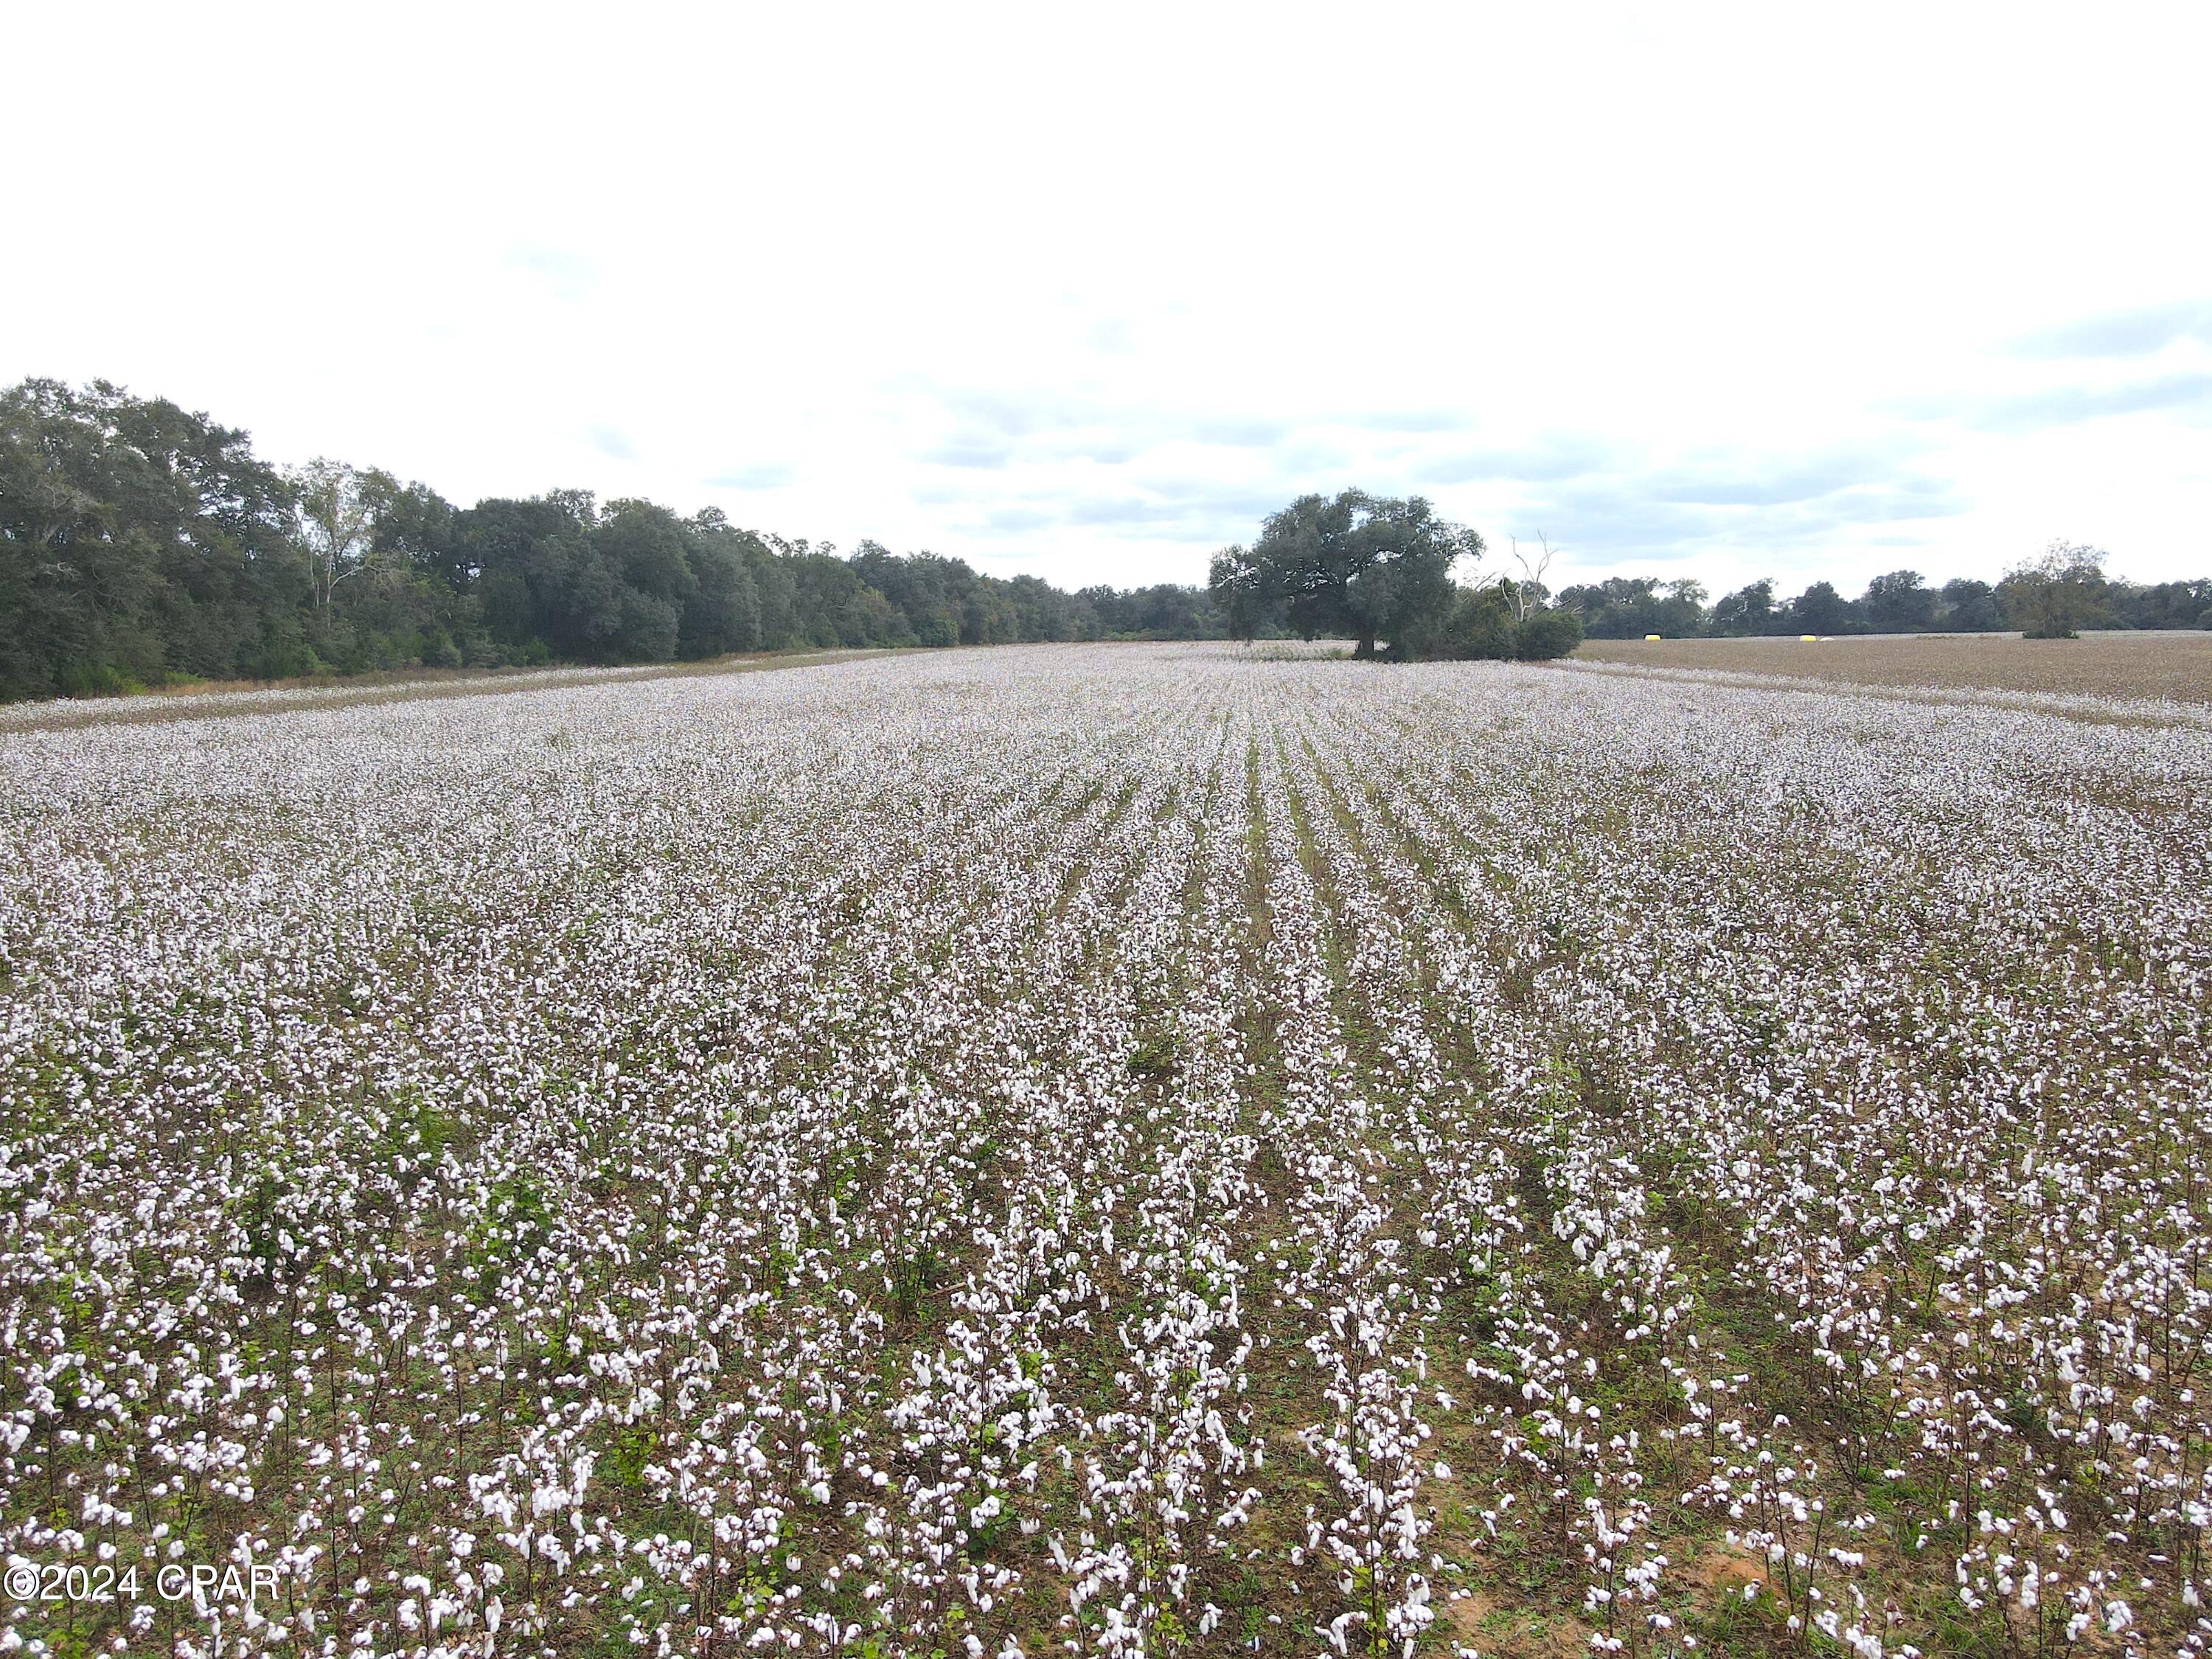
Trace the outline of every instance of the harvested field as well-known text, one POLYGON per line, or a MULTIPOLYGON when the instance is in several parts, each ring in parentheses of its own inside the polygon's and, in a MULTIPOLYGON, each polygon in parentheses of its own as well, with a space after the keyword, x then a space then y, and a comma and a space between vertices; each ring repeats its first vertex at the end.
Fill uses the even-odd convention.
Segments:
POLYGON ((2072 696, 2212 703, 2212 634, 2192 632, 2089 633, 2075 641, 2030 641, 2011 635, 1847 635, 1813 642, 1775 638, 1588 641, 1575 653, 1577 660, 1655 668, 1791 677, 1831 684, 1959 690, 1978 689, 2072 696))
POLYGON ((577 1656, 1506 1655, 2169 1655, 2197 1650, 2212 1513, 2212 734, 2191 709, 2159 720, 1497 664, 1385 666, 1201 646, 995 648, 0 734, 0 1552, 35 1590, 0 1602, 6 1645, 35 1654, 577 1656), (179 1596, 161 1573, 213 1563, 268 1574, 179 1596))

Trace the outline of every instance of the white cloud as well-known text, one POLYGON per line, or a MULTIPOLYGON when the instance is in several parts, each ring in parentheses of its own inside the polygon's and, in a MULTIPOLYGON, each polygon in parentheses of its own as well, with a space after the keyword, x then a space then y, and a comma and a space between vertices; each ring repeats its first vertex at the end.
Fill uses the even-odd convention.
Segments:
POLYGON ((31 9, 11 46, 46 72, 19 78, 3 112, 21 254, 0 267, 0 375, 106 376, 246 425, 276 459, 331 453, 393 467, 460 499, 568 485, 704 505, 787 533, 956 552, 1069 582, 1203 579, 1205 554, 1301 489, 1423 490, 1497 539, 1545 530, 1580 575, 1692 568, 1717 590, 1754 573, 1856 582, 1911 554, 1930 574, 1990 574, 2058 533, 2100 542, 2144 577, 2212 569, 2206 416, 2212 228, 2197 206, 2209 136, 2197 72, 2212 45, 2205 15, 2168 7, 2036 13, 2016 7, 1649 9, 31 9))

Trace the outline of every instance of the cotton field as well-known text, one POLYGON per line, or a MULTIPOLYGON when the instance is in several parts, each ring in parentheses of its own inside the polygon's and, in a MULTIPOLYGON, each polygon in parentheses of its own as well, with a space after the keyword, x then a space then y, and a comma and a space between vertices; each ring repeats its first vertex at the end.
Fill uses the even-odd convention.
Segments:
POLYGON ((1206 646, 1000 648, 805 666, 0 734, 0 1650, 58 1655, 1102 1654, 2193 1655, 2212 1639, 2209 1212, 2212 1208, 2212 728, 2178 718, 1528 668, 1264 659, 1206 646))

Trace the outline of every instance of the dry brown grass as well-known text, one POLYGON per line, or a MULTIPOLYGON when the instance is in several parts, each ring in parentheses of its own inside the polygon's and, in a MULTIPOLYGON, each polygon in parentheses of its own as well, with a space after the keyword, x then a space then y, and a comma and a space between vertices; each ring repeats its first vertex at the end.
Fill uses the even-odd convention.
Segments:
POLYGON ((2212 705, 2212 633, 2191 632, 2092 633, 2073 641, 2026 640, 2012 635, 1881 635, 1826 638, 1812 643, 1790 638, 1587 641, 1575 654, 1577 660, 1755 675, 1789 676, 1844 684, 2045 693, 2128 700, 2156 699, 2212 705))

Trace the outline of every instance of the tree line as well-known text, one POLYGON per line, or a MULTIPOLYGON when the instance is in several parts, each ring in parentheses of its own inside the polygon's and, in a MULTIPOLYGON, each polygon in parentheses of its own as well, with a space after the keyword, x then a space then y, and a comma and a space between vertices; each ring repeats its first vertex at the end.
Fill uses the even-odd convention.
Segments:
POLYGON ((1791 599, 1780 599, 1772 578, 1756 580, 1708 603, 1706 588, 1692 579, 1620 578, 1562 589, 1557 603, 1577 614, 1586 634, 1595 638, 1833 635, 2020 630, 2033 637, 2069 637, 2082 629, 2163 629, 2212 628, 2212 578, 2141 584, 2112 578, 2105 571, 2109 556, 2098 548, 2061 542, 2012 569, 1997 584, 1959 578, 1934 586, 1909 568, 1876 576, 1857 599, 1847 598, 1829 581, 1815 581, 1791 599))
POLYGON ((326 459, 286 470, 256 457, 246 433, 100 381, 83 388, 33 378, 0 392, 0 698, 100 694, 190 679, 270 679, 399 668, 648 663, 760 650, 1136 638, 1224 638, 1228 624, 1207 590, 1175 585, 1065 592, 1032 575, 996 578, 927 551, 902 556, 866 540, 851 552, 740 528, 713 507, 686 516, 643 499, 601 501, 579 489, 458 507, 423 484, 326 459))
POLYGON ((1217 554, 1208 585, 1061 590, 1035 576, 988 577, 959 559, 861 544, 851 552, 738 527, 711 507, 685 517, 653 502, 567 490, 457 506, 423 484, 325 459, 288 470, 255 456, 246 433, 100 381, 82 388, 33 378, 0 392, 0 699, 108 693, 189 679, 276 679, 401 668, 647 663, 793 648, 944 646, 1097 639, 1344 638, 1366 656, 1539 659, 1565 654, 1583 638, 1995 630, 2063 637, 2083 628, 2212 628, 2212 580, 2141 585, 2107 577, 2100 550, 2057 543, 1994 585, 1960 578, 1934 587, 1910 569, 1878 576, 1856 599, 1820 580, 1785 601, 1765 579, 1711 600, 1697 580, 1620 577, 1551 592, 1542 580, 1552 553, 1461 583, 1454 568, 1479 566, 1486 545, 1475 531, 1443 521, 1423 498, 1308 495, 1267 518, 1255 542, 1217 554))

